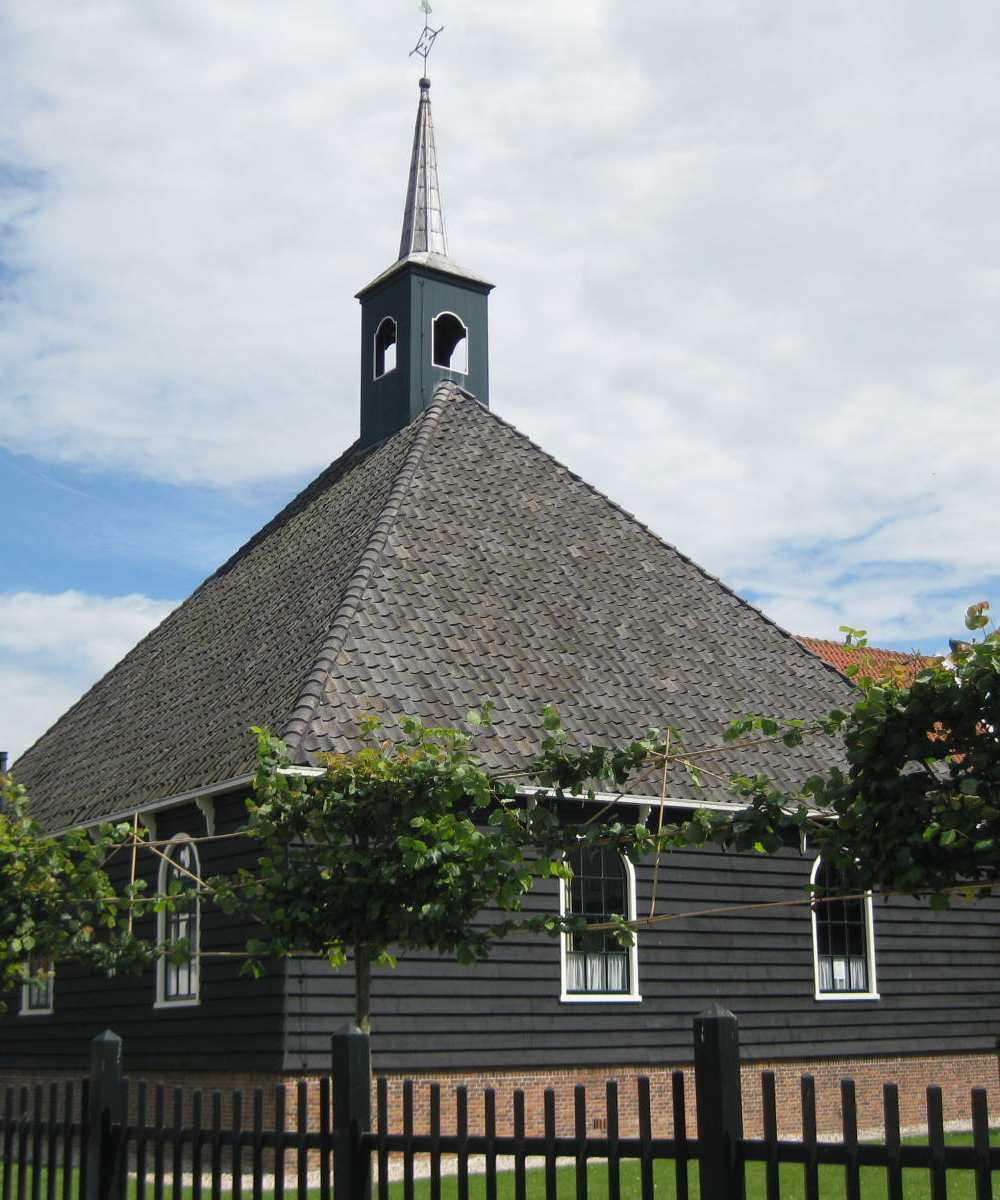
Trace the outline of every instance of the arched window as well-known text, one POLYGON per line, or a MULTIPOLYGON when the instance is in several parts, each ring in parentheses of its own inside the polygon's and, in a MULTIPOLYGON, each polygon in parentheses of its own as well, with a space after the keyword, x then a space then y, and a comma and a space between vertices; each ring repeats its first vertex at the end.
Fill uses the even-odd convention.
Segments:
MULTIPOLYGON (((638 1000, 636 943, 624 947, 607 930, 585 931, 562 936, 562 1000, 612 999, 638 1000)), ((592 847, 574 851, 569 858, 574 874, 563 886, 563 913, 582 916, 588 925, 605 923, 614 913, 633 921, 635 914, 635 893, 634 870, 631 863, 608 847, 592 847)))
POLYGON ((200 898, 196 895, 182 896, 183 892, 196 885, 200 875, 199 859, 195 843, 185 834, 175 836, 164 850, 159 873, 158 889, 163 895, 181 894, 173 908, 159 912, 157 938, 160 945, 176 946, 181 943, 190 952, 184 961, 173 961, 169 952, 157 960, 157 1004, 194 1004, 199 1002, 200 971, 199 967, 200 945, 200 898))
POLYGON ((445 312, 435 317, 433 323, 433 365, 465 374, 468 370, 468 330, 464 323, 453 313, 445 312))
POLYGON ((875 974, 871 894, 860 892, 849 872, 840 871, 817 858, 812 871, 811 881, 814 886, 812 913, 816 999, 878 999, 875 974))
POLYGON ((378 378, 394 370, 396 366, 396 358, 397 328, 396 321, 390 317, 384 317, 376 329, 374 347, 374 378, 378 378))

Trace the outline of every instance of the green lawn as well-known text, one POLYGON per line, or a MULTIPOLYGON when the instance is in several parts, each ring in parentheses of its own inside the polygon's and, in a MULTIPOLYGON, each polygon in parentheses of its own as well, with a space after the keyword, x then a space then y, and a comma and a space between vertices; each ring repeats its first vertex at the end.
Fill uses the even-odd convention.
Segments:
MULTIPOLYGON (((820 1166, 818 1174, 821 1200, 846 1200, 843 1166, 820 1166)), ((782 1164, 780 1168, 781 1200, 805 1200, 803 1168, 795 1164, 782 1164)), ((668 1161, 654 1162, 654 1188, 656 1200, 676 1200, 674 1163, 668 1161)), ((885 1200, 887 1193, 885 1169, 863 1167, 860 1173, 863 1200, 885 1200)), ((974 1177, 972 1171, 948 1171, 948 1200, 975 1200, 974 1177)), ((903 1184, 906 1200, 930 1200, 930 1186, 927 1171, 903 1170, 903 1184)), ((638 1163, 627 1161, 621 1167, 621 1195, 624 1200, 639 1200, 642 1194, 638 1163)), ((588 1200, 608 1200, 607 1169, 604 1163, 593 1163, 588 1170, 588 1200)), ((746 1172, 746 1200, 765 1200, 764 1165, 750 1163, 746 1172)), ((575 1168, 562 1166, 556 1173, 559 1199, 575 1197, 575 1168)), ((527 1193, 529 1200, 545 1200, 544 1171, 529 1171, 527 1193)), ((514 1181, 511 1173, 498 1173, 497 1200, 514 1200, 514 1181)), ((469 1200, 485 1200, 485 1178, 477 1176, 469 1180, 469 1200)), ((455 1177, 442 1177, 442 1200, 456 1200, 458 1193, 455 1177)), ((689 1194, 692 1200, 700 1198, 697 1163, 689 1164, 689 1194)), ((416 1180, 414 1193, 418 1200, 429 1200, 430 1188, 428 1180, 416 1180)), ((945 1142, 950 1145, 972 1145, 972 1134, 948 1134, 945 1142)), ((403 1184, 395 1183, 390 1186, 391 1200, 402 1200, 403 1184)), ((994 1172, 994 1194, 1000 1197, 1000 1172, 994 1172)), ((1000 1144, 1000 1130, 992 1130, 991 1145, 1000 1144)), ((921 1144, 921 1138, 906 1139, 907 1144, 921 1144)))
MULTIPOLYGON (((842 1167, 820 1166, 819 1187, 821 1200, 845 1200, 844 1172, 842 1167)), ((780 1168, 781 1200, 805 1200, 802 1166, 784 1163, 780 1168)), ((673 1164, 669 1162, 654 1163, 654 1189, 656 1200, 676 1200, 673 1164)), ((884 1200, 887 1195, 884 1169, 863 1168, 861 1174, 862 1200, 884 1200)), ((905 1200, 930 1200, 930 1188, 926 1172, 905 1169, 903 1175, 905 1200)), ((948 1172, 948 1200, 975 1200, 974 1179, 971 1172, 948 1172)), ((621 1166, 621 1195, 624 1200, 639 1200, 642 1196, 638 1165, 630 1162, 621 1166)), ((588 1200, 608 1200, 607 1167, 593 1163, 588 1172, 588 1200)), ((751 1163, 747 1169, 746 1200, 765 1200, 764 1167, 751 1163)), ((575 1170, 571 1166, 558 1169, 557 1193, 560 1200, 575 1197, 575 1170)), ((545 1193, 543 1172, 535 1171, 529 1174, 527 1193, 529 1200, 543 1200, 545 1193)), ((512 1174, 498 1174, 497 1200, 514 1200, 515 1193, 512 1174)), ((476 1176, 469 1185, 470 1200, 484 1200, 486 1195, 484 1178, 476 1176)), ((458 1194, 455 1178, 444 1177, 441 1191, 443 1200, 456 1200, 458 1194)), ((694 1200, 700 1197, 696 1163, 689 1167, 689 1195, 694 1200)), ((429 1181, 416 1180, 414 1193, 418 1200, 430 1200, 429 1181)), ((390 1186, 391 1200, 402 1200, 403 1185, 395 1183, 390 1186)), ((1000 1196, 1000 1172, 994 1172, 994 1194, 1000 1196)))
MULTIPOLYGON (((825 1165, 819 1169, 821 1200, 845 1200, 844 1168, 825 1165)), ((803 1172, 801 1166, 786 1163, 780 1168, 781 1200, 804 1200, 803 1172)), ((675 1200, 674 1165, 667 1160, 653 1165, 655 1197, 659 1200, 675 1200)), ((884 1169, 863 1167, 861 1174, 863 1200, 884 1200, 887 1194, 884 1169)), ((907 1169, 903 1174, 905 1200, 931 1200, 927 1172, 907 1169)), ((971 1172, 948 1172, 948 1200, 975 1200, 974 1178, 971 1172)), ((639 1200, 641 1193, 640 1169, 637 1163, 628 1160, 621 1167, 621 1194, 624 1200, 639 1200)), ((593 1200, 608 1200, 608 1175, 606 1163, 592 1163, 588 1170, 588 1196, 593 1200)), ((746 1200, 765 1200, 764 1171, 760 1164, 750 1164, 747 1169, 746 1200)), ((557 1169, 557 1194, 560 1199, 575 1197, 575 1169, 570 1166, 557 1169)), ((527 1193, 530 1200, 545 1200, 545 1176, 542 1168, 528 1172, 527 1193)), ((499 1172, 497 1179, 497 1200, 514 1200, 514 1180, 512 1172, 499 1172)), ((470 1177, 469 1200, 484 1200, 486 1192, 484 1175, 470 1177)), ((17 1172, 15 1168, 10 1179, 3 1179, 0 1165, 0 1195, 17 1196, 17 1172)), ((458 1200, 457 1182, 454 1176, 443 1176, 442 1197, 446 1200, 458 1200)), ((699 1197, 697 1163, 691 1163, 689 1169, 690 1196, 695 1200, 699 1197)), ((430 1200, 430 1185, 427 1179, 417 1179, 414 1191, 418 1200, 430 1200)), ((165 1191, 170 1200, 191 1200, 190 1188, 176 1194, 167 1180, 165 1191)), ((969 1145, 972 1139, 970 1134, 951 1134, 945 1139, 951 1145, 969 1145)), ((393 1200, 403 1200, 403 1184, 397 1182, 390 1185, 389 1193, 393 1200)), ((294 1175, 289 1174, 285 1197, 295 1197, 294 1175)), ((245 1200, 251 1196, 249 1176, 244 1176, 242 1194, 245 1200)), ((46 1195, 47 1173, 41 1171, 40 1196, 46 1195)), ((134 1179, 129 1179, 128 1196, 133 1199, 137 1193, 134 1179)), ((29 1171, 25 1195, 30 1198, 34 1181, 29 1171)), ((319 1200, 318 1189, 313 1189, 301 1200, 319 1200)), ((995 1172, 995 1194, 1000 1195, 1000 1172, 995 1172)), ((992 1144, 1000 1144, 1000 1129, 991 1134, 992 1144)), ((144 1194, 151 1200, 154 1186, 148 1183, 144 1194)), ((60 1171, 55 1194, 61 1195, 62 1176, 60 1171)), ((203 1188, 202 1197, 210 1197, 210 1189, 203 1188)), ((919 1139, 910 1139, 910 1144, 918 1144, 919 1139)))

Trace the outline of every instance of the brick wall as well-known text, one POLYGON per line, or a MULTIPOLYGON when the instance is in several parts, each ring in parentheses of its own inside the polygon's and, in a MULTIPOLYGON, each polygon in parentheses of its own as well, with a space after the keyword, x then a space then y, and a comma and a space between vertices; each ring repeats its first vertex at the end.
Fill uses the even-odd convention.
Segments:
MULTIPOLYGON (((749 1137, 761 1134, 760 1071, 767 1069, 775 1071, 780 1136, 800 1137, 800 1076, 808 1071, 815 1078, 818 1128, 822 1136, 836 1137, 841 1131, 840 1079, 847 1077, 855 1079, 859 1128, 876 1138, 882 1132, 882 1085, 895 1081, 900 1087, 900 1120, 904 1130, 918 1131, 925 1123, 926 1088, 932 1084, 942 1088, 945 1121, 955 1128, 970 1126, 970 1089, 987 1087, 991 1116, 1000 1118, 997 1057, 993 1055, 939 1056, 921 1057, 866 1057, 850 1059, 743 1063, 742 1076, 745 1131, 749 1137)), ((671 1067, 641 1070, 629 1065, 621 1068, 572 1068, 514 1072, 411 1074, 415 1131, 427 1130, 431 1082, 440 1083, 442 1131, 454 1129, 456 1087, 468 1087, 469 1132, 482 1129, 484 1088, 495 1088, 498 1134, 513 1132, 513 1091, 524 1089, 527 1134, 542 1133, 544 1091, 552 1087, 556 1100, 557 1134, 569 1136, 574 1130, 574 1086, 586 1087, 586 1130, 600 1136, 606 1129, 606 1082, 613 1077, 618 1083, 619 1131, 623 1137, 637 1134, 637 1078, 645 1073, 650 1081, 653 1135, 672 1136, 671 1067)), ((223 1090, 223 1123, 230 1121, 233 1091, 243 1088, 243 1123, 249 1127, 253 1114, 252 1089, 262 1088, 263 1126, 271 1126, 275 1115, 275 1084, 286 1084, 286 1125, 293 1128, 297 1121, 300 1077, 263 1073, 204 1074, 159 1072, 156 1079, 164 1083, 167 1120, 174 1112, 174 1088, 182 1087, 184 1120, 190 1120, 192 1090, 223 1090)), ((388 1076, 390 1128, 402 1129, 403 1076, 388 1076)), ((306 1078, 302 1092, 309 1126, 319 1125, 320 1079, 306 1078)), ((0 1087, 32 1086, 54 1076, 0 1070, 0 1087)), ((693 1068, 684 1066, 688 1135, 696 1134, 693 1068)), ((206 1094, 202 1103, 206 1122, 211 1114, 211 1097, 206 1094)), ((153 1114, 153 1088, 151 1079, 147 1114, 153 1114)))
MULTIPOLYGON (((765 1070, 774 1070, 780 1137, 801 1136, 801 1075, 811 1073, 815 1081, 818 1130, 829 1138, 841 1133, 841 1078, 855 1079, 859 1129, 879 1137, 883 1126, 883 1083, 899 1084, 901 1127, 916 1131, 926 1124, 926 1088, 941 1086, 945 1121, 955 1126, 971 1127, 970 1091, 974 1087, 988 1088, 990 1113, 1000 1121, 1000 1077, 996 1055, 941 1056, 924 1057, 871 1057, 842 1060, 763 1062, 743 1063, 741 1071, 745 1131, 748 1136, 762 1135, 760 1073, 765 1070)), ((481 1128, 484 1088, 495 1088, 498 1133, 513 1132, 512 1093, 516 1087, 524 1090, 527 1133, 541 1133, 544 1089, 551 1088, 556 1092, 557 1134, 569 1136, 574 1130, 574 1086, 582 1084, 586 1089, 587 1130, 599 1134, 606 1129, 606 1080, 614 1078, 618 1085, 619 1132, 623 1137, 637 1134, 637 1078, 644 1073, 649 1078, 653 1136, 672 1136, 672 1067, 641 1070, 631 1066, 614 1069, 568 1069, 525 1072, 412 1076, 414 1084, 414 1123, 418 1130, 426 1127, 431 1080, 441 1083, 442 1129, 449 1128, 454 1118, 454 1089, 463 1083, 469 1087, 469 1129, 481 1128)), ((693 1067, 684 1066, 687 1133, 694 1137, 697 1129, 693 1067)), ((402 1118, 402 1078, 389 1077, 390 1127, 399 1129, 402 1118)))
POLYGON ((952 1127, 971 1128, 970 1090, 975 1087, 987 1087, 990 1118, 1000 1122, 1000 1076, 996 1054, 954 1056, 861 1057, 843 1060, 813 1060, 809 1062, 757 1062, 741 1066, 745 1126, 749 1134, 756 1135, 761 1127, 759 1074, 764 1070, 775 1071, 780 1136, 799 1137, 801 1130, 800 1076, 808 1072, 815 1077, 817 1124, 820 1133, 827 1136, 839 1135, 841 1128, 840 1079, 849 1078, 855 1080, 859 1130, 880 1137, 883 1129, 883 1083, 895 1083, 899 1086, 900 1122, 903 1131, 919 1132, 926 1124, 926 1088, 938 1085, 942 1090, 944 1121, 952 1127))

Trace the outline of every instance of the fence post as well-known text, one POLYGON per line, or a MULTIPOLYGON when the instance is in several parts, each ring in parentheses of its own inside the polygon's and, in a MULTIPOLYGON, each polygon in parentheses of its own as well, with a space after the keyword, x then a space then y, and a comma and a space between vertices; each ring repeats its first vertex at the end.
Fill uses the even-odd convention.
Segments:
POLYGON ((123 1195, 124 1171, 122 1124, 123 1120, 122 1089, 122 1039, 111 1031, 107 1030, 93 1039, 91 1046, 91 1064, 86 1136, 87 1140, 87 1167, 85 1183, 85 1200, 116 1200, 123 1195))
POLYGON ((335 1032, 332 1039, 334 1178, 334 1194, 337 1200, 369 1200, 371 1193, 371 1162, 369 1152, 360 1146, 360 1134, 371 1130, 371 1074, 369 1037, 353 1024, 347 1023, 335 1032))
POLYGON ((737 1171, 734 1143, 743 1136, 738 1025, 736 1017, 716 1002, 711 1007, 694 1018, 694 1046, 700 1194, 706 1200, 743 1200, 742 1172, 737 1171))

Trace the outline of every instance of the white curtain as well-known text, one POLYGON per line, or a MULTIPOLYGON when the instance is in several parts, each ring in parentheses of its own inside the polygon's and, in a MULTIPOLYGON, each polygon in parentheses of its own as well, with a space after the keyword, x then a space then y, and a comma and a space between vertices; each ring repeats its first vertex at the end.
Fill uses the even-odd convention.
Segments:
POLYGON ((628 967, 628 955, 626 951, 587 952, 569 952, 566 957, 567 969, 567 990, 571 992, 597 994, 621 994, 629 992, 628 967))
POLYGON ((820 956, 819 961, 820 992, 866 992, 868 988, 867 960, 861 956, 820 956))

